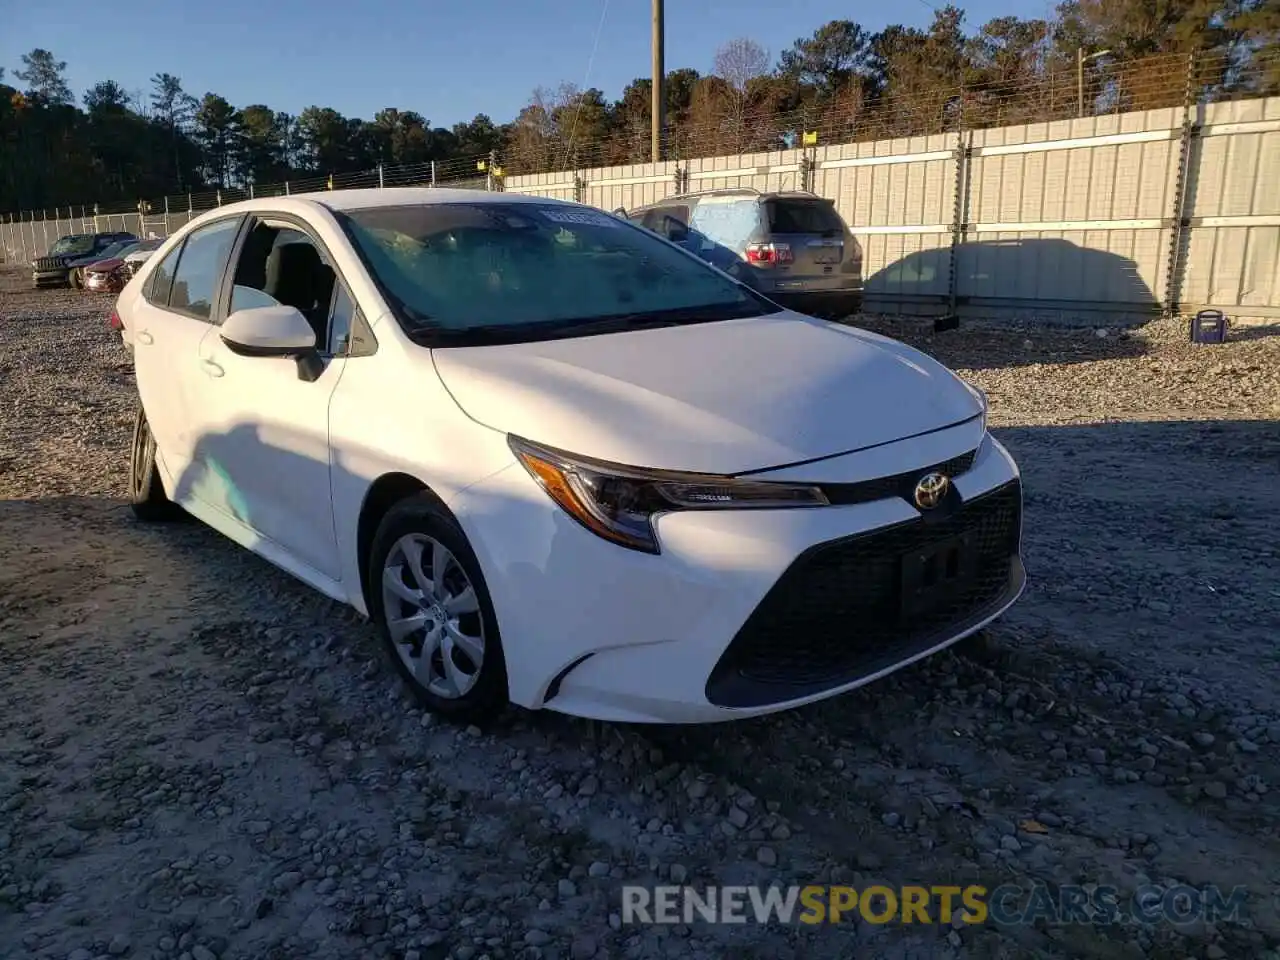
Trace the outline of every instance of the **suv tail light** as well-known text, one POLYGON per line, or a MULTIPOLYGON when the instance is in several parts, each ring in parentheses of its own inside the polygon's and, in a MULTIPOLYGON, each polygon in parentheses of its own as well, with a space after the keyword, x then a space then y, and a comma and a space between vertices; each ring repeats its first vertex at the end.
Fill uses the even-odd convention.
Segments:
POLYGON ((121 330, 123 326, 122 321, 117 310, 113 309, 108 322, 111 329, 117 331, 121 330))
POLYGON ((755 243, 747 246, 746 251, 747 262, 761 266, 771 266, 775 264, 793 263, 794 257, 790 245, 785 243, 755 243))

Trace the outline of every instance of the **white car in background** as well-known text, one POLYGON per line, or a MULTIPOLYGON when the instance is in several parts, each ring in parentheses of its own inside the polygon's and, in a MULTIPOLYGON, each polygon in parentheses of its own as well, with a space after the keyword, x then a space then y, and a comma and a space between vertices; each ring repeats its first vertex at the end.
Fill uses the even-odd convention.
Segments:
POLYGON ((150 237, 140 244, 140 248, 125 256, 123 260, 130 275, 135 274, 142 264, 148 260, 164 242, 164 238, 150 237))
MULTIPOLYGON (((150 234, 146 240, 140 242, 135 250, 123 257, 123 275, 131 279, 165 242, 167 238, 157 236, 150 234)), ((123 323, 118 310, 113 310, 109 318, 109 326, 120 334, 122 344, 127 352, 132 354, 133 347, 130 333, 123 323)))
POLYGON ((788 312, 663 238, 590 207, 536 197, 438 189, 392 189, 300 195, 235 203, 202 216, 170 238, 122 292, 117 308, 134 341, 139 400, 130 471, 133 511, 144 520, 173 516, 178 506, 317 589, 373 618, 402 677, 431 710, 479 719, 513 703, 614 721, 704 722, 764 714, 836 695, 874 680, 978 630, 1015 602, 1026 581, 1020 557, 1022 494, 1018 467, 987 430, 985 397, 928 356, 877 334, 788 312))

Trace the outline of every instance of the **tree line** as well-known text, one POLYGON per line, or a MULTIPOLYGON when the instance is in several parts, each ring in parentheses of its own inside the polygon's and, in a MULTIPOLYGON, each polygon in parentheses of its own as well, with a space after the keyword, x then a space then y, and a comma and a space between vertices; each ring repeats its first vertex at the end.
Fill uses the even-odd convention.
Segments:
MULTIPOLYGON (((732 40, 715 52, 710 72, 681 68, 666 75, 666 159, 792 147, 804 131, 819 130, 825 142, 939 132, 944 130, 1075 116, 1083 104, 1076 71, 1085 79, 1086 113, 1175 105, 1187 94, 1260 95, 1280 93, 1280 3, 1265 0, 1065 0, 1050 19, 995 18, 970 32, 958 7, 938 9, 927 29, 892 25, 874 34, 850 19, 831 21, 772 56, 749 38, 732 40)), ((649 160, 651 80, 638 77, 613 101, 597 88, 538 88, 515 119, 497 124, 486 113, 448 127, 433 126, 421 112, 388 106, 366 121, 314 104, 295 115, 260 103, 238 107, 214 91, 195 96, 171 72, 156 73, 145 94, 130 94, 114 79, 101 80, 76 99, 66 80, 66 63, 39 47, 26 54, 10 80, 0 67, 0 212, 99 202, 106 204, 368 170, 383 165, 422 165, 433 161, 453 175, 475 174, 475 158, 496 155, 508 174, 649 160)))

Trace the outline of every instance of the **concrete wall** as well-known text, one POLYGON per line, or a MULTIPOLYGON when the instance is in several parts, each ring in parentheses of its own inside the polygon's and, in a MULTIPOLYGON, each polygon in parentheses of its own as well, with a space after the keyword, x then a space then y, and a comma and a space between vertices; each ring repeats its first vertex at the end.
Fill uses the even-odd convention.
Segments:
MULTIPOLYGON (((953 292, 958 313, 1089 323, 1120 322, 1152 315, 1172 296, 1185 312, 1213 305, 1239 319, 1280 318, 1280 97, 1209 104, 1194 109, 1185 178, 1179 179, 1184 113, 1174 108, 997 128, 962 133, 818 147, 808 152, 815 163, 809 189, 834 201, 862 246, 869 309, 934 314, 950 308, 953 292)), ((802 188, 802 150, 508 177, 505 190, 585 202, 605 209, 632 208, 680 193, 678 174, 687 167, 687 190, 746 187, 764 191, 802 188)))
POLYGON ((1183 255, 1182 300, 1194 306, 1207 305, 1275 318, 1280 317, 1280 97, 1212 104, 1203 109, 1203 135, 1193 144, 1192 165, 1199 173, 1189 181, 1188 212, 1191 222, 1183 255))

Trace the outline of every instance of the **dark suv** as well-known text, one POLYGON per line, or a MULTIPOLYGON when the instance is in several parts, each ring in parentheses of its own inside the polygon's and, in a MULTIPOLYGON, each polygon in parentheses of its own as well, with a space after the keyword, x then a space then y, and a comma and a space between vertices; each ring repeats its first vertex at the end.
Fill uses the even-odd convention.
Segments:
POLYGON ((744 282, 780 305, 818 316, 840 319, 860 311, 862 299, 862 249, 831 201, 806 191, 765 192, 744 188, 705 191, 673 197, 617 214, 678 244, 744 282))
POLYGON ((85 266, 101 258, 102 252, 116 243, 138 240, 135 235, 124 231, 70 235, 64 236, 55 243, 44 257, 37 258, 33 264, 33 282, 35 287, 68 285, 77 268, 85 266))

